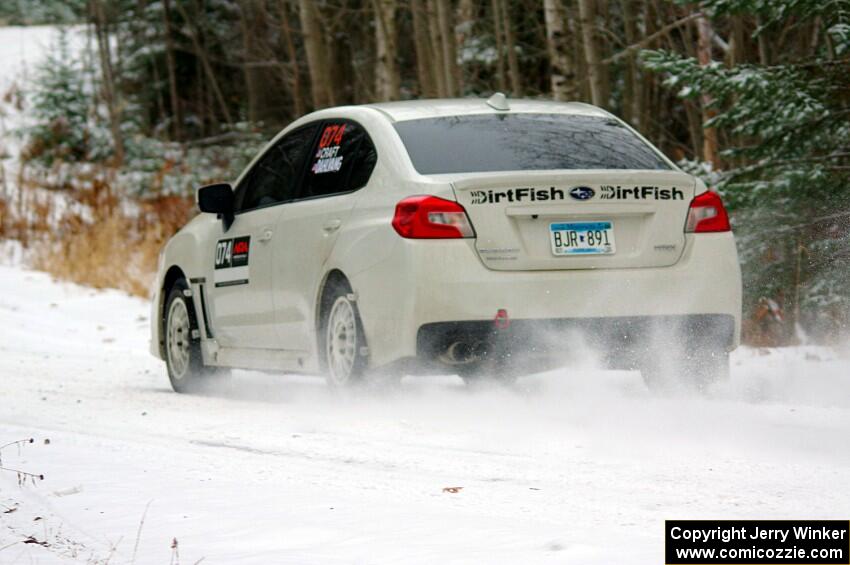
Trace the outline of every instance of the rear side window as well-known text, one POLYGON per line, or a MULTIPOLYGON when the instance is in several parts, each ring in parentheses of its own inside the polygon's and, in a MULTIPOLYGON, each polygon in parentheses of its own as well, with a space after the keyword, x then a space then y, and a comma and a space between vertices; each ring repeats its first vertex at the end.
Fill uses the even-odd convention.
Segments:
POLYGON ((422 174, 571 169, 609 169, 670 170, 669 166, 656 154, 654 150, 617 120, 601 117, 553 114, 489 114, 485 115, 456 116, 402 121, 394 124, 409 154, 415 169, 422 174))
POLYGON ((246 211, 293 200, 296 196, 299 179, 319 125, 318 123, 305 126, 289 133, 268 150, 254 166, 240 185, 237 197, 237 210, 246 211))
POLYGON ((375 148, 366 131, 358 123, 348 120, 332 120, 323 124, 307 167, 301 198, 306 198, 324 196, 353 191, 363 187, 368 182, 377 159, 375 148))

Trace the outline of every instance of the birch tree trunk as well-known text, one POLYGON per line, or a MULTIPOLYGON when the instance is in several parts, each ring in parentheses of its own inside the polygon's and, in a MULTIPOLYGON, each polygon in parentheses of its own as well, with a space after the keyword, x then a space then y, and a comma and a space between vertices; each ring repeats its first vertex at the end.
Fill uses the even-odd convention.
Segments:
POLYGON ((290 71, 294 114, 299 117, 305 113, 301 82, 301 77, 300 68, 290 26, 289 19, 288 0, 281 0, 281 25, 287 58, 287 65, 290 71))
POLYGON ((502 4, 501 8, 501 12, 503 20, 503 29, 505 36, 505 46, 507 53, 512 95, 518 97, 522 97, 522 84, 516 49, 516 43, 509 6, 507 0, 500 0, 502 4))
POLYGON ((606 93, 604 100, 608 103, 610 99, 611 91, 611 74, 609 70, 609 65, 605 62, 610 52, 610 32, 603 26, 607 26, 612 22, 610 10, 612 1, 601 1, 597 0, 595 3, 595 15, 593 19, 596 46, 599 59, 599 63, 598 68, 603 87, 603 92, 606 93))
POLYGON ((565 5, 565 10, 567 14, 568 30, 568 34, 571 44, 571 51, 574 56, 573 60, 576 77, 583 77, 576 81, 576 89, 577 99, 584 102, 591 102, 591 95, 589 82, 587 79, 588 74, 586 58, 584 56, 584 45, 581 30, 581 24, 578 11, 578 7, 571 3, 565 5))
MULTIPOLYGON (((637 63, 637 51, 632 51, 627 57, 624 80, 623 107, 624 118, 638 130, 641 126, 641 102, 642 84, 640 78, 640 74, 637 63)), ((622 8, 624 27, 624 33, 627 45, 634 45, 638 40, 638 34, 636 0, 622 0, 622 8)))
POLYGON ((308 65, 314 110, 334 105, 334 100, 324 43, 320 31, 314 4, 312 0, 299 0, 299 16, 308 65))
MULTIPOLYGON (((651 73, 643 73, 640 80, 641 84, 641 102, 640 113, 641 133, 650 139, 655 139, 654 135, 656 127, 653 114, 653 106, 654 96, 656 89, 656 83, 651 73)), ((658 27, 656 21, 657 12, 653 1, 644 0, 644 7, 643 19, 644 27, 644 34, 648 37, 653 35, 658 32, 658 27)), ((645 48, 652 48, 656 46, 656 42, 654 41, 647 44, 645 48)))
POLYGON ((450 97, 454 97, 458 95, 460 90, 459 69, 457 63, 457 59, 455 42, 454 25, 454 19, 450 0, 436 0, 437 12, 439 23, 440 36, 442 41, 442 53, 446 95, 450 97))
POLYGON ((446 81, 446 77, 442 36, 440 24, 440 19, 438 15, 438 3, 442 0, 427 0, 428 4, 427 18, 430 41, 431 55, 433 63, 434 75, 439 97, 448 97, 449 93, 446 81))
POLYGON ((255 70, 251 64, 254 63, 255 45, 255 41, 254 30, 252 25, 253 21, 254 12, 251 0, 244 0, 239 4, 240 23, 242 39, 243 61, 243 72, 248 111, 248 121, 253 123, 258 121, 258 96, 256 83, 255 70))
MULTIPOLYGON (((712 58, 711 51, 713 30, 709 21, 706 17, 697 18, 698 40, 697 48, 699 65, 704 66, 709 66, 712 58)), ((715 169, 720 168, 717 133, 714 127, 704 127, 703 136, 703 159, 713 165, 715 169)), ((711 119, 716 113, 709 108, 712 100, 707 94, 701 95, 703 122, 704 123, 711 119)))
MULTIPOLYGON (((682 105, 685 111, 686 115, 692 153, 696 159, 702 159, 703 151, 703 124, 702 105, 699 100, 682 100, 682 105)), ((698 38, 696 26, 690 23, 682 29, 684 50, 688 57, 692 59, 698 59, 698 50, 697 48, 698 38)), ((670 37, 665 37, 667 44, 671 44, 670 37)))
POLYGON ((503 93, 507 91, 507 82, 504 52, 504 43, 502 27, 502 7, 501 0, 491 0, 494 34, 496 46, 497 80, 498 90, 503 93))
POLYGON ((550 86, 553 99, 557 101, 568 101, 576 98, 574 86, 575 75, 570 57, 571 54, 567 40, 567 36, 565 32, 566 16, 562 0, 543 0, 547 48, 550 64, 550 86))
POLYGON ((434 62, 431 56, 431 51, 428 33, 428 25, 427 14, 423 0, 410 0, 410 7, 412 18, 416 59, 417 76, 420 88, 420 94, 425 97, 432 98, 439 95, 434 76, 434 62))
POLYGON ((460 0, 457 11, 457 21, 455 37, 455 42, 457 49, 462 50, 468 38, 474 35, 473 30, 473 26, 477 18, 477 5, 480 0, 460 0))
POLYGON ((174 51, 173 38, 171 34, 171 21, 170 0, 163 0, 163 31, 165 42, 166 65, 169 84, 169 92, 171 109, 173 124, 173 131, 174 139, 178 141, 182 139, 182 117, 179 98, 177 89, 176 70, 174 55, 174 51))
POLYGON ((102 90, 104 101, 107 107, 115 152, 115 166, 123 165, 124 157, 124 145, 121 130, 121 111, 118 103, 113 74, 113 69, 107 22, 102 0, 92 0, 90 6, 93 12, 101 71, 102 81, 102 90))
POLYGON ((396 56, 397 48, 396 12, 397 6, 396 0, 372 0, 375 17, 376 61, 375 80, 375 90, 378 100, 398 100, 400 92, 400 79, 396 56))
POLYGON ((581 25, 582 40, 592 103, 602 108, 606 108, 608 104, 608 94, 605 88, 605 81, 601 61, 600 51, 596 35, 595 0, 578 0, 581 25))
POLYGON ((745 35, 744 29, 745 25, 741 15, 732 15, 731 20, 732 31, 730 41, 729 66, 737 66, 747 61, 745 35))
MULTIPOLYGON (((769 66, 771 62, 771 57, 770 48, 767 38, 768 34, 764 32, 758 34, 757 38, 757 42, 759 57, 759 61, 762 66, 769 66)), ((763 23, 762 19, 759 16, 756 20, 757 26, 761 27, 763 23)))

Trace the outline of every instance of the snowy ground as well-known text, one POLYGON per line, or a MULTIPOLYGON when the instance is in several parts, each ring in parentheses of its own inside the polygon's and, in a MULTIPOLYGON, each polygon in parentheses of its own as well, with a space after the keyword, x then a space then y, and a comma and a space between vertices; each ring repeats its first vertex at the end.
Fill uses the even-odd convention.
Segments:
POLYGON ((227 396, 183 396, 170 392, 162 364, 147 354, 147 303, 115 292, 100 292, 50 281, 48 275, 0 266, 0 443, 33 436, 35 444, 3 450, 3 465, 45 474, 45 481, 19 488, 14 474, 0 473, 0 563, 103 563, 169 564, 177 538, 180 563, 391 563, 662 563, 664 518, 848 518, 850 506, 850 362, 823 348, 737 353, 731 385, 713 398, 650 396, 636 373, 566 370, 528 377, 517 388, 470 392, 457 378, 405 378, 398 389, 335 396, 318 379, 238 373, 227 396), (30 536, 48 547, 23 542, 30 536), (458 493, 444 492, 444 487, 463 487, 458 493))

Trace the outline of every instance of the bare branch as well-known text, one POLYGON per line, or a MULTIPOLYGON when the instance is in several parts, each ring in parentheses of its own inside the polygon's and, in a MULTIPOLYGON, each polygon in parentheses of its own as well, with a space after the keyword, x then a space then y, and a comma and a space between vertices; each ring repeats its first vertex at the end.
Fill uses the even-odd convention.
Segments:
POLYGON ((640 41, 629 46, 623 50, 601 61, 602 64, 609 64, 617 61, 643 48, 651 43, 655 40, 667 34, 671 31, 688 23, 702 16, 702 12, 695 12, 663 27, 654 33, 646 37, 640 41))

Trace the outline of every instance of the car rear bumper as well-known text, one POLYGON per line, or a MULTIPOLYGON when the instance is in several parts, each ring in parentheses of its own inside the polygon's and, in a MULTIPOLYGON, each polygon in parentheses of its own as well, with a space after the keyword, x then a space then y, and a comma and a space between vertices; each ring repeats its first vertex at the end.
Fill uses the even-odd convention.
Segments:
POLYGON ((452 345, 457 344, 471 356, 493 355, 518 359, 525 356, 542 357, 575 356, 586 354, 588 349, 609 367, 624 368, 635 368, 649 355, 656 354, 659 350, 698 351, 732 350, 735 345, 736 320, 733 316, 720 314, 699 314, 679 316, 615 317, 601 318, 564 318, 556 319, 443 322, 425 324, 419 328, 417 335, 417 358, 427 362, 444 360, 452 345))
MULTIPOLYGON (((680 317, 698 317, 728 320, 722 323, 726 349, 733 349, 739 344, 741 313, 741 276, 733 235, 728 233, 689 235, 680 261, 669 267, 622 269, 597 269, 550 271, 498 271, 487 269, 478 257, 472 240, 398 240, 386 259, 352 278, 370 350, 370 364, 376 367, 420 354, 420 327, 428 334, 431 324, 468 323, 491 324, 498 311, 505 309, 517 333, 528 324, 575 325, 585 319, 591 324, 612 325, 592 320, 648 320, 662 322, 680 317)), ((700 334, 701 323, 694 323, 692 334, 700 334)))

